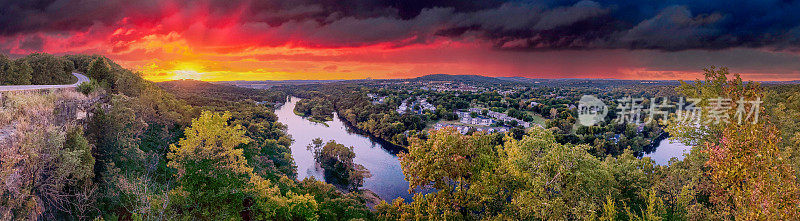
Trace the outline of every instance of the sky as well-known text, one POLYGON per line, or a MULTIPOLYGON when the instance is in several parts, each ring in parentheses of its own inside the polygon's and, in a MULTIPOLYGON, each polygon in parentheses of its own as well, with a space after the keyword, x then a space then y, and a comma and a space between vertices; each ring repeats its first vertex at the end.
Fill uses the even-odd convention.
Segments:
POLYGON ((15 57, 37 52, 57 54, 100 54, 111 58, 125 67, 137 70, 148 80, 194 79, 210 81, 247 80, 406 78, 432 74, 476 74, 488 76, 516 76, 536 78, 605 78, 662 80, 702 78, 702 69, 711 66, 726 67, 746 80, 800 80, 800 12, 800 1, 779 0, 771 1, 711 1, 707 0, 663 1, 590 1, 438 0, 269 0, 265 1, 247 0, 0 0, 0 53, 15 57))

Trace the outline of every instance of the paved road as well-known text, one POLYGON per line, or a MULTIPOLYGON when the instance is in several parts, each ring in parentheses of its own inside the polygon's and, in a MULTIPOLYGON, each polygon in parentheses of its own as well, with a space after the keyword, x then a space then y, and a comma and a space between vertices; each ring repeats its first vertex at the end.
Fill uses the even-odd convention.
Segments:
POLYGON ((81 74, 77 73, 71 73, 79 79, 76 83, 68 85, 18 85, 4 86, 0 86, 0 92, 5 91, 13 91, 32 90, 45 89, 68 88, 78 87, 77 86, 84 82, 90 82, 89 78, 81 74))

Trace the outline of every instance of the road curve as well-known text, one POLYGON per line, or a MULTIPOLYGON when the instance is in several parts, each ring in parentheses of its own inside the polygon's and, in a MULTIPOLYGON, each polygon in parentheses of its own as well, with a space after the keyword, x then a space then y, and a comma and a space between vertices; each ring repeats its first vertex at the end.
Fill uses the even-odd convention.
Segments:
POLYGON ((11 91, 37 90, 42 89, 47 89, 68 88, 72 88, 76 87, 82 83, 90 81, 88 77, 78 73, 72 73, 78 80, 76 83, 67 85, 18 85, 0 86, 0 92, 11 91))

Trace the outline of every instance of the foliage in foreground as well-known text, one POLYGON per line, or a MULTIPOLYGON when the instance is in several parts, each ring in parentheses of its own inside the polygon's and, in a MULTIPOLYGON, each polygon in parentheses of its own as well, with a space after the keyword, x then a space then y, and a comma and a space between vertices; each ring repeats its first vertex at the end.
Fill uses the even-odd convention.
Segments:
MULTIPOLYGON (((671 161, 670 166, 655 166, 649 158, 638 159, 628 151, 617 157, 607 157, 601 161, 587 152, 587 146, 560 145, 549 130, 534 129, 518 141, 505 136, 503 143, 493 136, 484 134, 462 135, 451 129, 433 132, 428 140, 413 139, 407 153, 401 155, 401 165, 412 190, 423 188, 434 188, 439 191, 428 193, 416 193, 413 202, 404 202, 401 198, 391 203, 382 203, 376 207, 379 219, 387 220, 442 219, 471 220, 494 220, 498 219, 529 220, 557 219, 562 220, 783 220, 796 218, 800 212, 800 192, 796 168, 797 151, 795 147, 798 134, 797 127, 790 122, 775 122, 785 118, 764 107, 757 109, 762 119, 755 123, 738 123, 736 111, 740 109, 735 102, 730 111, 731 121, 720 124, 709 123, 710 114, 705 113, 700 116, 700 125, 681 123, 672 116, 668 131, 684 141, 696 145, 683 161, 671 161)), ((764 98, 762 88, 756 84, 745 84, 737 77, 732 80, 727 80, 727 69, 706 69, 706 80, 682 85, 678 90, 687 97, 708 99, 720 97, 749 100, 764 98)), ((796 102, 780 102, 776 107, 795 106, 796 102)), ((707 100, 700 103, 700 107, 708 107, 707 100)))
MULTIPOLYGON (((292 141, 269 108, 251 101, 233 101, 208 105, 190 106, 145 80, 138 74, 110 62, 108 75, 89 74, 94 82, 103 82, 95 92, 84 94, 69 90, 58 90, 54 92, 3 93, 3 106, 0 110, 0 142, 2 158, 0 162, 0 191, 0 216, 4 219, 100 219, 113 220, 215 219, 328 220, 370 219, 372 215, 360 195, 338 191, 333 185, 314 180, 295 181, 295 167, 288 147, 292 141), (175 155, 168 159, 170 145, 176 145, 173 149, 214 150, 205 155, 175 155), (71 103, 85 105, 86 119, 69 120, 77 115, 71 103), (235 160, 229 165, 212 164, 220 157, 235 160), (228 142, 223 146, 213 143, 227 139, 243 142, 228 142), (226 137, 206 136, 225 131, 226 137), (204 191, 207 186, 216 187, 215 191, 204 191), (223 115, 215 110, 227 111, 223 115), (216 171, 210 174, 201 171, 216 171)), ((97 56, 71 55, 65 57, 75 63, 79 71, 106 70, 97 56)), ((209 95, 213 99, 226 99, 209 95)))
MULTIPOLYGON (((695 146, 683 161, 671 161, 670 166, 656 166, 648 158, 638 159, 629 151, 615 157, 597 158, 583 145, 559 144, 553 132, 535 128, 520 138, 499 134, 480 134, 462 135, 450 129, 432 132, 428 139, 410 138, 408 152, 401 155, 401 164, 412 191, 434 188, 438 191, 416 191, 413 202, 396 201, 378 204, 374 213, 367 208, 364 198, 353 192, 345 194, 332 185, 310 179, 297 181, 285 128, 268 108, 249 101, 191 106, 147 82, 134 72, 107 63, 109 71, 101 88, 98 92, 85 94, 65 90, 43 93, 6 93, 0 115, 0 189, 0 216, 5 219, 189 219, 346 220, 355 219, 408 220, 412 219, 491 220, 584 219, 619 220, 789 220, 799 216, 798 162, 800 89, 795 86, 767 88, 727 78, 726 69, 708 69, 706 81, 682 85, 679 92, 691 98, 727 97, 764 100, 759 124, 738 124, 734 119, 724 124, 702 124, 699 128, 674 122, 666 129, 673 135, 695 146), (91 117, 78 121, 64 121, 64 116, 75 116, 64 103, 96 102, 90 110, 91 117)), ((410 128, 419 128, 421 120, 393 114, 391 109, 370 105, 358 95, 341 96, 343 117, 371 123, 360 125, 383 136, 398 135, 410 128)), ((81 70, 105 70, 102 62, 91 56, 65 56, 81 70)), ((331 145, 329 156, 347 164, 350 154, 340 145, 331 145)))
POLYGON ((289 191, 284 194, 271 182, 254 173, 243 154, 243 150, 239 146, 250 142, 250 139, 244 136, 245 132, 240 125, 227 125, 231 114, 216 114, 205 110, 185 132, 186 137, 181 139, 177 145, 171 145, 168 157, 170 167, 177 170, 178 187, 170 192, 174 205, 186 212, 178 215, 199 218, 227 219, 232 217, 251 218, 260 220, 273 219, 286 220, 305 219, 316 219, 317 203, 310 194, 297 194, 289 191))

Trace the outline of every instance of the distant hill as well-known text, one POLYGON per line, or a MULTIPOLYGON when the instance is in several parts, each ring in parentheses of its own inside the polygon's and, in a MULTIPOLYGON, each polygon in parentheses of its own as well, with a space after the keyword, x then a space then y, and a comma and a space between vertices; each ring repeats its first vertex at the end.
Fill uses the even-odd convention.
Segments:
POLYGON ((509 81, 492 77, 483 76, 477 75, 459 75, 437 74, 427 75, 411 79, 411 80, 426 81, 448 81, 470 83, 487 83, 492 84, 513 83, 509 81))
POLYGON ((261 89, 268 89, 277 86, 297 85, 314 84, 320 84, 336 82, 344 81, 346 80, 291 80, 273 81, 266 80, 262 81, 225 81, 215 82, 215 84, 231 85, 233 86, 250 88, 261 89))
POLYGON ((258 89, 246 88, 194 80, 176 80, 174 81, 159 82, 155 84, 169 93, 175 94, 179 98, 184 100, 188 103, 194 105, 206 105, 217 106, 225 103, 243 101, 248 99, 256 101, 281 102, 285 100, 285 95, 281 92, 270 91, 258 89))
POLYGON ((610 87, 632 85, 679 85, 679 81, 671 80, 630 80, 612 79, 590 78, 557 78, 553 79, 537 78, 515 77, 497 77, 499 79, 541 86, 560 87, 566 86, 579 87, 610 87))
POLYGON ((530 81, 528 80, 532 80, 534 79, 523 77, 496 77, 496 79, 499 79, 509 81, 526 82, 530 81))
POLYGON ((774 84, 778 85, 785 84, 800 84, 800 80, 793 80, 791 81, 762 81, 762 83, 767 84, 774 84))

